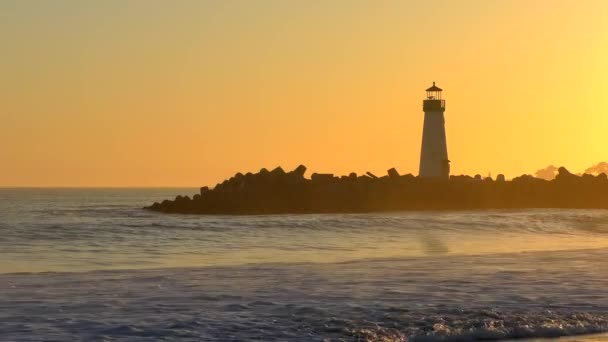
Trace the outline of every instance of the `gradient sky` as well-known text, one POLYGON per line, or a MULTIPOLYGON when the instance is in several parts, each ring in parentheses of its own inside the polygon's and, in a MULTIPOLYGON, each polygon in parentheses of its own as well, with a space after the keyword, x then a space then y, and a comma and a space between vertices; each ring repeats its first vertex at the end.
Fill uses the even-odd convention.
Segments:
POLYGON ((142 0, 66 1, 0 0, 0 186, 210 186, 238 171, 256 171, 263 167, 292 169, 302 162, 312 171, 344 174, 352 171, 382 173, 394 166, 402 173, 417 173, 422 129, 424 90, 434 81, 445 90, 448 144, 453 174, 504 173, 509 177, 533 172, 549 164, 564 165, 577 172, 608 158, 608 1, 472 0, 453 1, 259 0, 176 1, 142 0))

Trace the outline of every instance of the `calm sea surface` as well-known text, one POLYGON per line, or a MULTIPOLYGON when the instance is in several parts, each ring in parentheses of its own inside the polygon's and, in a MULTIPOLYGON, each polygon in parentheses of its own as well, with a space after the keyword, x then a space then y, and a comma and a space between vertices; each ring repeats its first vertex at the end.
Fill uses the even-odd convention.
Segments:
MULTIPOLYGON (((406 341, 480 340, 553 337, 608 332, 608 210, 548 210, 392 213, 340 215, 212 216, 167 215, 141 210, 144 205, 180 194, 194 194, 195 189, 0 189, 0 341, 406 341)), ((565 338, 607 341, 604 336, 565 338)))

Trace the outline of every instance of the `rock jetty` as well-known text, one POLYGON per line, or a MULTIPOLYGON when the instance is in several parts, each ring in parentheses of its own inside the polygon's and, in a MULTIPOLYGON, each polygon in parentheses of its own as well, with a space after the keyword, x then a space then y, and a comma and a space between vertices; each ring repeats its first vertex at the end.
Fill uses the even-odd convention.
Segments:
POLYGON ((204 187, 194 196, 178 196, 174 199, 155 203, 145 209, 167 213, 200 214, 270 214, 293 213, 351 213, 414 210, 454 210, 516 208, 595 208, 608 209, 608 178, 604 172, 596 176, 587 174, 578 177, 561 166, 555 179, 549 181, 525 175, 507 181, 503 175, 498 175, 497 179, 465 176, 451 176, 449 180, 430 179, 417 177, 410 174, 400 175, 395 168, 388 170, 387 175, 379 177, 369 172, 363 175, 351 174, 339 177, 326 173, 313 173, 309 179, 305 178, 306 166, 300 165, 293 171, 285 172, 280 166, 270 171, 264 168, 257 173, 239 173, 212 188, 204 187))

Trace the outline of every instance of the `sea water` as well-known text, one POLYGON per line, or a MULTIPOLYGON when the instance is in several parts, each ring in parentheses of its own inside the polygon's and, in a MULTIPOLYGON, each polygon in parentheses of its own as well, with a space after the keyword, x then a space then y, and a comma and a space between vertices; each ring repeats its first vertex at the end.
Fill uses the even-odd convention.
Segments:
MULTIPOLYGON (((608 211, 551 209, 313 215, 224 216, 167 215, 141 210, 144 205, 180 194, 194 194, 193 189, 0 189, 0 341, 435 341, 485 340, 574 336, 608 332, 608 211)), ((603 335, 571 338, 594 340, 607 340, 603 335)))

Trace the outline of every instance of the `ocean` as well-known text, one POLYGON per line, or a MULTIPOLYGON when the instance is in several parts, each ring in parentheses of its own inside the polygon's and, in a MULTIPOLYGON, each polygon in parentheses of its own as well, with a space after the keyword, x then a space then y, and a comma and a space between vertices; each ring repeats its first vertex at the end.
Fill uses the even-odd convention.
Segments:
POLYGON ((140 209, 145 205, 180 194, 193 195, 197 189, 0 189, 0 341, 456 341, 555 338, 607 341, 606 335, 591 335, 608 332, 608 210, 561 210, 557 209, 302 215, 240 216, 201 216, 160 214, 140 209))

